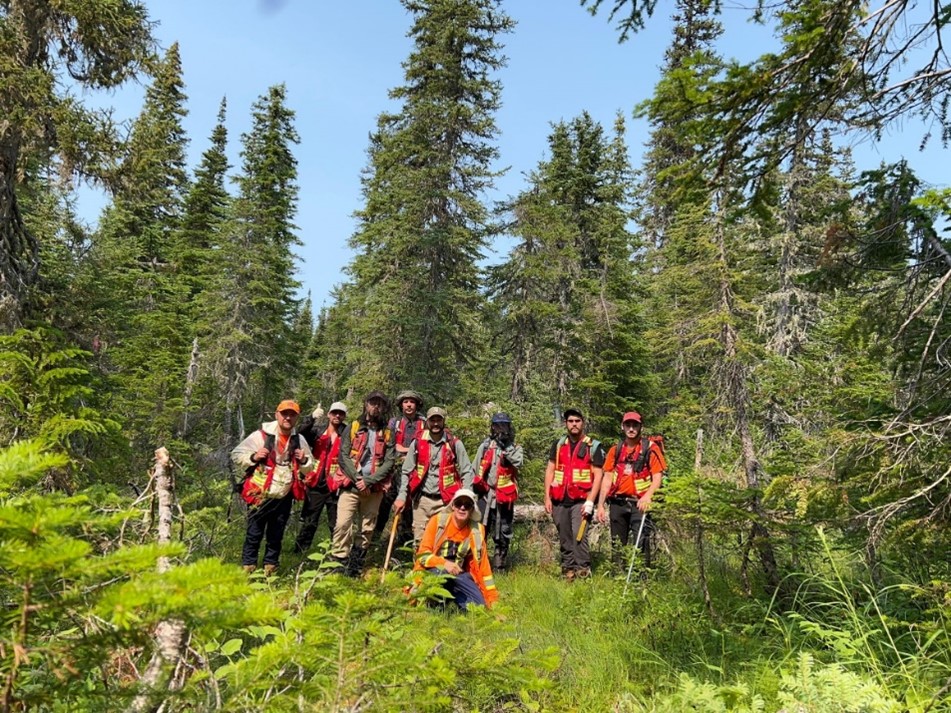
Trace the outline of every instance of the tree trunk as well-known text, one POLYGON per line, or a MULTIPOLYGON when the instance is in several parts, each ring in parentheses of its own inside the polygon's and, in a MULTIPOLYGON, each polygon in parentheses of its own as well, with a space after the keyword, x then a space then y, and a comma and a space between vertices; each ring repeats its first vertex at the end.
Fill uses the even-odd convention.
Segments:
MULTIPOLYGON (((164 692, 176 690, 177 684, 173 678, 163 675, 165 671, 173 672, 181 658, 186 631, 184 623, 177 620, 167 620, 159 623, 155 631, 155 650, 145 672, 141 677, 142 691, 131 704, 130 710, 139 713, 157 708, 164 692), (162 678, 166 679, 163 691, 162 678)), ((165 448, 159 448, 155 454, 155 485, 158 502, 158 524, 157 541, 159 545, 171 543, 174 497, 172 479, 170 473, 169 454, 165 448)), ((168 557, 164 556, 158 558, 157 567, 160 574, 166 572, 172 567, 168 557)))

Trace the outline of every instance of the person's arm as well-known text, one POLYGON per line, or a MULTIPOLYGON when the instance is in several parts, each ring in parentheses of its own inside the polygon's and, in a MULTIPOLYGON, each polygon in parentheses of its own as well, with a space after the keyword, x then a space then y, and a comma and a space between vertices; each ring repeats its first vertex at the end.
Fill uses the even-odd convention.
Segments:
POLYGON ((435 553, 435 545, 436 533, 438 529, 438 515, 434 515, 428 522, 419 546, 416 553, 415 564, 415 569, 426 569, 439 567, 445 565, 446 559, 435 553))
POLYGON ((523 447, 514 443, 507 446, 503 451, 503 456, 510 466, 516 469, 520 469, 523 465, 524 461, 523 447))
POLYGON ((245 470, 260 463, 259 451, 264 448, 265 440, 260 431, 261 430, 255 430, 231 451, 231 461, 238 467, 245 470))
POLYGON ((474 480, 474 470, 464 445, 460 439, 456 439, 454 449, 457 467, 464 488, 471 488, 474 480))
POLYGON ((341 441, 339 451, 338 463, 345 476, 352 481, 356 481, 359 476, 357 468, 350 455, 352 443, 351 434, 352 426, 345 428, 340 437, 341 441))
POLYGON ((591 458, 592 482, 592 487, 589 495, 586 499, 586 503, 592 503, 590 507, 586 504, 585 507, 589 515, 594 515, 594 505, 598 498, 601 488, 603 477, 603 469, 605 458, 603 447, 599 444, 591 458))
POLYGON ((553 481, 555 466, 554 460, 550 457, 546 467, 544 483, 544 503, 545 509, 548 514, 552 514, 552 503, 550 494, 550 490, 553 481))
MULTIPOLYGON (((486 547, 484 545, 481 550, 479 563, 473 563, 478 568, 483 587, 483 595, 486 601, 486 606, 491 607, 498 599, 499 595, 496 587, 486 547)), ((477 527, 482 528, 483 542, 485 542, 485 533, 483 525, 478 524, 477 527)))
MULTIPOLYGON (((598 500, 597 520, 603 524, 607 521, 607 514, 605 509, 605 505, 610 485, 607 483, 603 483, 604 487, 600 488, 598 500)), ((610 448, 607 455, 602 473, 606 473, 610 474, 615 466, 616 462, 616 445, 610 448)))
POLYGON ((400 482, 396 498, 394 502, 394 509, 398 512, 400 512, 408 498, 409 492, 409 480, 416 467, 417 455, 417 450, 414 444, 407 453, 402 465, 400 482))
POLYGON ((300 458, 298 459, 299 465, 299 474, 306 474, 312 472, 316 466, 316 461, 306 440, 301 439, 300 444, 300 458))

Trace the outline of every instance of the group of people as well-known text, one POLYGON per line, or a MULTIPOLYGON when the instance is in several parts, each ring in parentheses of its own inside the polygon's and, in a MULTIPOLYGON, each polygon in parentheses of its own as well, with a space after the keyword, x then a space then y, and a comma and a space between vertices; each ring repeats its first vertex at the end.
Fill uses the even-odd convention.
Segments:
MULTIPOLYGON (((309 550, 324 511, 332 534, 331 557, 334 565, 350 576, 360 576, 371 540, 385 528, 392 511, 399 544, 417 543, 414 568, 447 574, 446 588, 460 607, 492 604, 497 597, 492 571, 507 568, 523 449, 517 444, 511 416, 500 412, 491 416, 488 436, 481 442, 472 461, 462 441, 447 428, 447 410, 434 405, 422 416, 423 401, 419 393, 407 389, 396 396, 399 413, 391 418, 389 398, 377 390, 366 395, 360 415, 348 424, 348 408, 342 401, 331 404, 325 424, 321 409, 302 419, 300 406, 290 399, 278 403, 274 421, 265 423, 232 450, 232 461, 246 473, 240 491, 249 508, 241 563, 248 572, 256 570, 261 542, 265 542, 264 569, 267 575, 277 570, 284 533, 295 499, 302 500, 301 525, 294 547, 299 554, 309 550), (492 558, 487 553, 486 532, 495 544, 492 558)), ((594 517, 610 524, 612 540, 626 546, 633 528, 638 531, 638 548, 650 533, 648 509, 666 468, 663 451, 653 440, 641 437, 642 418, 631 411, 622 416, 623 439, 606 451, 599 441, 586 434, 583 414, 575 408, 564 411, 566 434, 551 445, 545 477, 545 510, 552 515, 559 535, 563 576, 569 579, 590 576, 591 566, 586 524, 594 517)))

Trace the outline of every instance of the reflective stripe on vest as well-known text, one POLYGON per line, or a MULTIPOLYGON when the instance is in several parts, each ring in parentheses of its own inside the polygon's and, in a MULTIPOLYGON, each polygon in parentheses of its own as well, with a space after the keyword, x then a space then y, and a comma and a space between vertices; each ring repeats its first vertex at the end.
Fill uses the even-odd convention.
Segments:
MULTIPOLYGON (((517 481, 517 470, 513 467, 506 464, 503 455, 498 453, 498 465, 496 471, 497 479, 495 484, 497 501, 504 503, 514 502, 518 494, 517 481)), ((490 474, 493 462, 498 451, 494 446, 490 446, 484 453, 479 469, 479 475, 485 483, 490 484, 490 474)))
POLYGON ((576 443, 573 449, 567 437, 562 437, 556 445, 554 473, 550 491, 551 498, 556 501, 562 500, 566 497, 570 499, 584 499, 592 487, 591 453, 599 446, 599 442, 586 435, 576 443))
POLYGON ((649 465, 651 442, 646 438, 626 452, 624 442, 619 442, 615 448, 615 466, 611 472, 612 481, 608 493, 608 497, 619 495, 623 497, 639 497, 651 486, 652 478, 649 465), (636 470, 644 442, 647 443, 648 452, 647 457, 643 459, 643 466, 640 470, 636 470))
MULTIPOLYGON (((462 483, 456 463, 455 445, 458 440, 446 429, 440 456, 440 460, 437 478, 439 491, 444 504, 448 504, 457 490, 461 487, 462 483)), ((408 487, 410 494, 414 494, 422 485, 427 475, 431 465, 431 458, 432 442, 427 431, 415 441, 417 462, 416 467, 411 475, 408 487)))

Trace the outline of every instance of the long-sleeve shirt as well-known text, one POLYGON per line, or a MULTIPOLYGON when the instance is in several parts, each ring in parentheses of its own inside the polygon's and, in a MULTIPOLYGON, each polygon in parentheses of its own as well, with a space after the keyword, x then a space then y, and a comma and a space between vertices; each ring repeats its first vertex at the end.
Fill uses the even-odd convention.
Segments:
POLYGON ((417 466, 418 446, 420 439, 425 439, 431 442, 430 453, 430 462, 420 487, 420 492, 425 495, 435 496, 440 494, 439 485, 439 472, 443 448, 453 447, 455 456, 456 466, 464 488, 471 488, 474 478, 474 471, 465 448, 460 439, 454 439, 454 443, 451 447, 446 440, 446 431, 442 433, 440 440, 433 442, 427 429, 414 443, 406 455, 402 468, 402 475, 399 490, 396 499, 405 502, 408 496, 409 478, 417 466))
POLYGON ((428 523, 416 554, 414 570, 437 569, 445 566, 449 543, 457 543, 457 555, 455 561, 465 572, 469 572, 480 589, 489 608, 498 599, 498 595, 485 545, 485 535, 484 528, 480 523, 469 520, 461 527, 455 522, 455 517, 444 512, 433 516, 428 523), (440 531, 440 517, 447 518, 441 533, 440 531), (475 551, 477 542, 482 542, 476 557, 475 551), (478 528, 480 536, 475 538, 474 528, 478 528))

